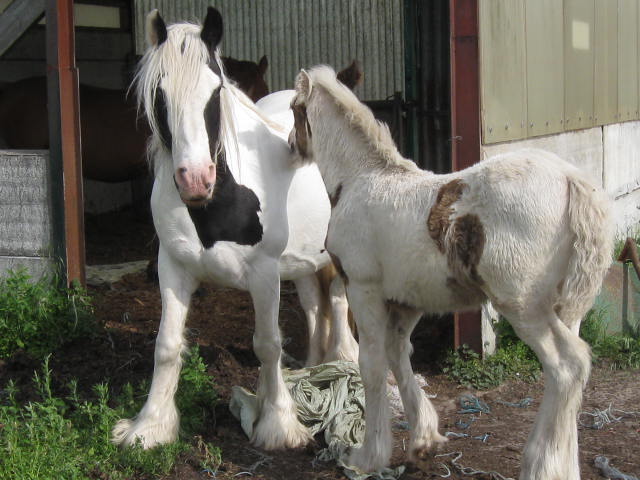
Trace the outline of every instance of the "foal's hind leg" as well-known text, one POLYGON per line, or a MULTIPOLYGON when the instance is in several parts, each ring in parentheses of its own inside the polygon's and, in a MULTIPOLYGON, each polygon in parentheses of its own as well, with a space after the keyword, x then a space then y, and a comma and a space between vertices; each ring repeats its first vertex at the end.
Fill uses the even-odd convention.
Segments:
POLYGON ((582 400, 582 390, 587 381, 590 370, 590 347, 559 319, 553 311, 542 311, 516 316, 512 323, 516 332, 536 353, 543 366, 545 377, 545 390, 542 404, 524 451, 520 476, 520 480, 580 480, 578 457, 577 428, 576 417, 582 400))
POLYGON ((177 386, 182 363, 181 355, 184 348, 183 332, 190 299, 198 284, 194 278, 184 269, 178 265, 160 247, 159 262, 159 276, 162 301, 162 316, 157 337, 154 358, 154 369, 152 382, 146 403, 138 415, 132 420, 124 419, 119 421, 113 429, 113 442, 122 445, 131 445, 139 441, 144 448, 150 448, 160 444, 172 442, 177 438, 179 426, 179 415, 174 402, 174 396, 177 386))
POLYGON ((306 363, 307 366, 314 366, 321 363, 326 352, 328 337, 327 321, 323 305, 322 293, 320 283, 315 274, 311 274, 294 280, 300 303, 305 313, 307 319, 308 337, 308 351, 306 363))
POLYGON ((409 450, 409 459, 414 461, 441 443, 447 442, 447 438, 438 433, 438 416, 432 404, 419 386, 414 376, 410 360, 411 349, 410 336, 422 313, 412 310, 392 307, 386 334, 386 347, 387 357, 397 382, 405 411, 411 430, 409 450))
POLYGON ((269 450, 304 446, 311 438, 307 429, 298 421, 296 406, 284 382, 280 366, 281 352, 281 339, 278 327, 278 315, 280 295, 280 280, 277 259, 268 257, 254 260, 251 265, 252 273, 249 277, 249 287, 255 310, 254 350, 261 363, 257 393, 257 397, 260 410, 260 416, 252 434, 252 441, 255 445, 269 450))

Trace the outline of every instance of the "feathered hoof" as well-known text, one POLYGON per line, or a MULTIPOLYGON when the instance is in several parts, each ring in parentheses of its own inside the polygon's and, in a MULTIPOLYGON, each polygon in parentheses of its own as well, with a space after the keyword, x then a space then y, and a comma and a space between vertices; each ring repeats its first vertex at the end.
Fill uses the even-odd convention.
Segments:
POLYGON ((177 439, 179 426, 177 422, 158 423, 145 422, 139 419, 121 419, 114 427, 112 431, 112 442, 123 447, 129 447, 135 445, 139 445, 144 449, 149 449, 159 445, 173 442, 177 439))
POLYGON ((264 409, 260 419, 255 427, 252 437, 252 443, 257 447, 267 450, 276 450, 288 448, 298 448, 307 445, 312 438, 307 428, 299 422, 294 412, 290 410, 278 410, 274 408, 272 409, 264 409))
POLYGON ((439 452, 448 441, 448 438, 436 432, 434 434, 427 436, 429 437, 414 440, 409 450, 409 460, 415 463, 425 460, 433 454, 439 452))
POLYGON ((363 447, 352 449, 347 462, 348 467, 349 467, 363 473, 370 473, 378 471, 388 466, 390 459, 390 452, 386 453, 378 451, 375 449, 368 449, 363 446, 363 447))

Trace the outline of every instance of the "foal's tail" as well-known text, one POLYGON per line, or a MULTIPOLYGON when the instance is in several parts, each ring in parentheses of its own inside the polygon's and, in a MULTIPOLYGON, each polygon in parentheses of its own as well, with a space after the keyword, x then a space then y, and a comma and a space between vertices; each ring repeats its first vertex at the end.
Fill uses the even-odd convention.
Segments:
POLYGON ((604 192, 583 178, 579 172, 572 169, 567 172, 569 190, 569 203, 568 208, 569 226, 574 236, 573 250, 568 267, 567 276, 562 286, 557 305, 560 317, 574 333, 578 333, 581 320, 590 308, 601 286, 604 277, 612 261, 613 241, 613 223, 611 213, 611 203, 604 192))

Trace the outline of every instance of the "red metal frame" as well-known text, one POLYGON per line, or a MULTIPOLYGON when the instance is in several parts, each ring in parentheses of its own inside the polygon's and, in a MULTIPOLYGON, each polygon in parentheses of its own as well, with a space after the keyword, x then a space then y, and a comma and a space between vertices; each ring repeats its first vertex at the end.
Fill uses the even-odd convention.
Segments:
POLYGON ((62 157, 64 232, 64 246, 63 250, 66 280, 68 284, 76 280, 85 286, 85 262, 83 196, 79 110, 78 75, 75 60, 75 40, 73 6, 73 0, 47 0, 47 42, 55 42, 57 48, 50 47, 47 64, 49 83, 59 88, 50 88, 49 93, 55 98, 49 98, 50 108, 59 106, 59 125, 50 125, 51 136, 60 134, 60 142, 50 138, 50 146, 59 146, 61 152, 50 151, 52 156, 61 153, 62 157))
MULTIPOLYGON (((480 120, 479 75, 478 26, 478 0, 450 0, 451 54, 451 109, 452 143, 452 166, 454 171, 461 170, 478 162, 480 158, 480 120)), ((456 348, 465 344, 478 352, 482 352, 481 321, 481 312, 466 312, 454 314, 454 344, 456 348)))

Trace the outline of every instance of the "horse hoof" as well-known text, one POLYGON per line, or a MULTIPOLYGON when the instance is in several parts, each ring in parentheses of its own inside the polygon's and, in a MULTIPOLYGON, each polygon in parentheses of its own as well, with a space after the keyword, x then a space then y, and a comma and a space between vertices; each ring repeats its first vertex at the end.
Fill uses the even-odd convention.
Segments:
POLYGON ((178 426, 172 427, 169 425, 153 424, 145 426, 144 422, 127 419, 122 419, 117 422, 112 431, 112 442, 117 445, 124 447, 129 447, 138 445, 145 449, 149 449, 162 444, 170 443, 176 440, 178 432, 178 426))

